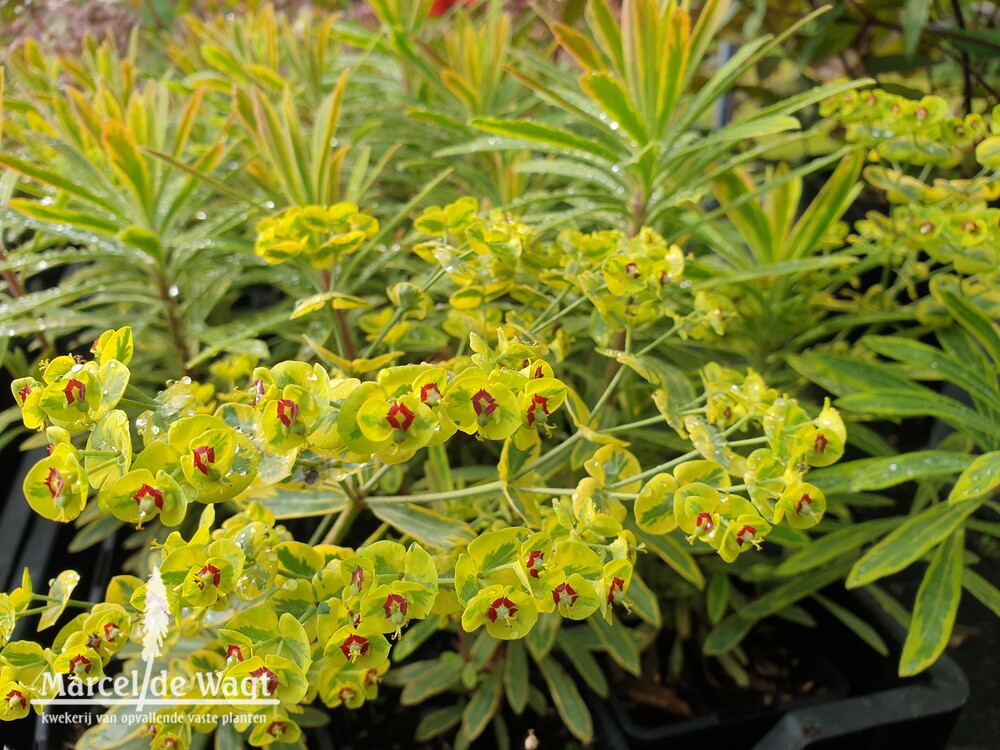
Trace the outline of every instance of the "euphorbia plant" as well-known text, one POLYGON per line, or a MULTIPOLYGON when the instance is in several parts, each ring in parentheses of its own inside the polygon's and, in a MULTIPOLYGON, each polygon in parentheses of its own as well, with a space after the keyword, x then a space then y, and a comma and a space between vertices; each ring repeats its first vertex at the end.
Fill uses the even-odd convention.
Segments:
MULTIPOLYGON (((364 381, 339 368, 292 360, 254 369, 231 391, 179 380, 155 395, 128 388, 131 329, 106 332, 94 345, 94 361, 61 357, 48 364, 41 380, 25 379, 12 386, 28 425, 45 430, 53 451, 30 472, 23 489, 34 510, 55 520, 73 521, 96 496, 97 509, 132 525, 150 524, 161 541, 143 559, 161 576, 172 621, 163 658, 186 643, 165 668, 188 676, 200 670, 262 680, 276 703, 265 718, 280 736, 297 736, 296 715, 312 700, 355 708, 376 695, 397 639, 409 654, 437 630, 484 634, 491 642, 525 640, 570 731, 587 740, 592 732, 585 707, 562 667, 544 659, 557 640, 571 664, 601 689, 575 622, 586 619, 617 660, 631 665, 630 611, 655 624, 659 606, 633 568, 644 546, 690 574, 694 561, 672 535, 676 529, 726 562, 751 553, 777 528, 813 527, 824 514, 825 495, 806 479, 811 466, 828 466, 844 451, 844 426, 830 406, 811 416, 795 400, 768 388, 758 374, 709 365, 702 372, 702 396, 669 374, 653 351, 666 336, 719 336, 726 315, 683 288, 683 253, 646 228, 633 238, 616 233, 568 234, 550 248, 529 240, 530 231, 509 216, 477 216, 475 204, 428 209, 415 224, 431 238, 414 249, 451 278, 450 308, 464 320, 483 314, 463 356, 368 369, 364 381), (558 258, 560 273, 541 272, 577 306, 589 304, 612 340, 622 330, 625 350, 610 352, 621 364, 589 407, 578 391, 582 382, 569 363, 548 356, 568 343, 545 333, 556 314, 526 308, 492 332, 485 303, 508 292, 496 269, 551 268, 558 258), (666 461, 637 434, 635 448, 617 435, 642 428, 653 434, 675 432, 685 450, 666 461), (277 519, 302 515, 326 515, 308 543, 294 540, 277 519), (373 537, 357 538, 351 528, 368 512, 385 523, 373 537), (646 381, 623 401, 616 388, 629 371, 646 381), (200 521, 186 534, 166 531, 200 506, 200 521), (378 494, 381 486, 399 486, 400 477, 410 489, 404 494, 378 494), (627 419, 606 417, 627 403, 627 419), (656 326, 665 316, 674 320, 663 333, 656 326)), ((13 682, 36 695, 48 674, 95 680, 121 645, 119 633, 143 634, 134 624, 148 608, 146 583, 136 576, 117 576, 108 587, 107 601, 69 622, 49 650, 14 642, 3 650, 13 682), (113 650, 87 618, 117 612, 113 650), (34 648, 30 660, 11 662, 12 649, 34 648)), ((447 690, 460 675, 474 693, 460 715, 459 743, 482 733, 500 705, 500 675, 512 671, 505 695, 514 711, 524 711, 529 670, 518 650, 483 646, 459 658, 466 666, 440 686, 447 690)), ((195 731, 212 729, 193 708, 187 721, 150 728, 183 746, 195 731)), ((30 612, 31 590, 18 589, 3 605, 11 621, 30 612)), ((396 342, 411 310, 401 308, 371 346, 396 342)), ((257 746, 276 736, 255 726, 247 739, 257 746)), ((194 680, 177 697, 194 697, 194 680)), ((52 597, 65 606, 70 591, 52 597)))

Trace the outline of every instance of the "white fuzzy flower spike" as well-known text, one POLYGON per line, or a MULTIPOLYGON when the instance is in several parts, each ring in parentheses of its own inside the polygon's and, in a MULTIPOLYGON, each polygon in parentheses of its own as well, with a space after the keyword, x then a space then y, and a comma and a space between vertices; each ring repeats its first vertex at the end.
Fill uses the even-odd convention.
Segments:
POLYGON ((166 590, 162 580, 158 565, 154 566, 151 574, 148 579, 143 618, 143 643, 142 658, 148 662, 158 658, 161 654, 162 645, 169 628, 169 607, 166 590))

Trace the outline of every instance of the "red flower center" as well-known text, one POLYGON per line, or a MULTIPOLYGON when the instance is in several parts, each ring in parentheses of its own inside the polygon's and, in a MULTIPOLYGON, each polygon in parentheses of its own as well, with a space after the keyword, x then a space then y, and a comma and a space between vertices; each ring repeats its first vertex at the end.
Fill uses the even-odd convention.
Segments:
POLYGON ((56 499, 60 497, 65 487, 65 482, 60 472, 55 467, 51 467, 47 477, 44 481, 48 488, 52 499, 56 499))
POLYGON ((500 597, 491 603, 487 611, 487 616, 494 624, 498 619, 506 621, 515 616, 518 610, 515 604, 508 597, 500 597))
POLYGON ((147 484, 143 484, 139 490, 132 496, 138 506, 143 507, 144 501, 152 500, 153 504, 159 509, 163 509, 163 495, 161 491, 147 484))
POLYGON ((360 593, 364 585, 365 579, 364 571, 361 566, 357 566, 352 572, 351 577, 350 588, 352 595, 356 595, 360 593))
POLYGON ((800 499, 797 504, 796 509, 797 514, 801 515, 803 511, 804 506, 812 504, 812 499, 808 493, 804 493, 800 499))
POLYGON ((702 533, 709 533, 714 529, 714 525, 711 514, 707 512, 700 512, 696 518, 696 526, 702 533))
POLYGON ((262 380, 259 379, 252 382, 250 389, 250 392, 253 396, 253 406, 257 406, 257 405, 263 397, 265 392, 265 387, 262 380))
POLYGON ((491 394, 484 389, 481 389, 472 396, 472 404, 477 416, 489 416, 496 410, 497 404, 491 394))
POLYGON ((397 401, 392 404, 387 413, 386 420, 390 426, 397 430, 405 432, 409 429, 413 422, 415 414, 407 406, 397 401))
POLYGON ((26 384, 18 391, 18 396, 22 403, 23 404, 31 393, 32 391, 30 385, 26 384))
POLYGON ((542 365, 538 365, 535 370, 533 377, 537 379, 544 377, 544 373, 542 365))
POLYGON ((608 590, 608 603, 620 602, 623 597, 624 579, 614 576, 608 590))
POLYGON ((341 644, 340 648, 345 658, 352 662, 356 661, 357 659, 366 655, 370 646, 368 639, 356 634, 352 634, 341 644))
POLYGON ((625 274, 635 279, 640 275, 637 264, 634 262, 630 262, 626 264, 624 270, 625 274))
POLYGON ((241 647, 235 644, 231 644, 227 646, 226 655, 226 661, 228 662, 234 659, 238 662, 244 661, 244 658, 241 647))
POLYGON ((339 696, 341 702, 346 703, 354 697, 355 691, 351 688, 346 686, 340 689, 339 696))
POLYGON ((736 536, 736 542, 741 548, 745 543, 750 542, 752 543, 756 535, 756 528, 749 525, 744 525, 739 531, 736 536))
POLYGON ((403 596, 393 593, 388 595, 382 607, 387 619, 391 619, 395 622, 400 621, 405 618, 408 607, 407 601, 403 596))
POLYGON ((215 587, 219 586, 221 579, 221 570, 210 564, 206 564, 197 574, 197 586, 203 591, 206 584, 210 579, 215 587))
POLYGON ((579 596, 568 583, 564 583, 553 590, 553 599, 557 605, 564 605, 572 607, 579 596))
POLYGON ((279 721, 273 721, 268 727, 266 731, 268 735, 275 738, 279 738, 283 737, 287 729, 287 723, 279 721))
POLYGON ((813 451, 816 453, 824 453, 826 448, 828 444, 828 439, 822 434, 817 434, 813 444, 813 451))
POLYGON ((279 685, 279 679, 276 673, 263 666, 250 673, 250 677, 262 685, 265 696, 272 696, 279 685))
POLYGON ((378 670, 374 668, 369 668, 365 673, 364 681, 366 685, 373 686, 378 684, 379 680, 378 670))
POLYGON ((5 697, 8 702, 8 704, 12 706, 17 703, 20 703, 22 709, 25 709, 27 705, 27 701, 24 695, 20 690, 13 689, 7 693, 5 697))
POLYGON ((436 383, 429 383, 422 386, 420 392, 420 398, 423 403, 433 406, 437 404, 442 398, 439 388, 436 383))
POLYGON ((96 651, 100 648, 102 644, 102 640, 98 634, 94 633, 89 636, 87 640, 87 646, 92 649, 96 651))
POLYGON ((525 565, 529 575, 535 578, 539 578, 539 572, 542 567, 544 559, 544 553, 537 550, 531 550, 528 555, 525 565))
POLYGON ((63 391, 67 400, 67 405, 71 405, 77 401, 84 401, 86 397, 86 388, 83 383, 75 379, 70 379, 63 391))
POLYGON ((213 446, 202 446, 194 449, 193 454, 194 465, 202 474, 207 476, 210 468, 210 465, 215 462, 215 452, 213 446))
POLYGON ((117 624, 113 622, 105 623, 104 630, 104 637, 105 641, 112 642, 116 641, 120 635, 121 631, 117 624))
POLYGON ((545 418, 550 412, 547 407, 548 398, 533 393, 532 400, 527 409, 527 420, 529 425, 532 425, 537 419, 544 424, 545 418), (538 416, 539 409, 541 412, 541 417, 538 416))
POLYGON ((975 235, 979 233, 979 229, 977 223, 973 221, 969 220, 964 222, 962 226, 963 231, 965 231, 975 235))
POLYGON ((926 234, 932 232, 935 228, 935 224, 929 221, 925 221, 920 225, 919 230, 921 233, 926 234))
POLYGON ((281 399, 277 401, 277 415, 280 422, 287 428, 297 419, 299 412, 299 405, 295 402, 289 399, 281 399))
POLYGON ((77 655, 69 661, 69 672, 75 675, 90 673, 93 665, 91 660, 82 655, 77 655))

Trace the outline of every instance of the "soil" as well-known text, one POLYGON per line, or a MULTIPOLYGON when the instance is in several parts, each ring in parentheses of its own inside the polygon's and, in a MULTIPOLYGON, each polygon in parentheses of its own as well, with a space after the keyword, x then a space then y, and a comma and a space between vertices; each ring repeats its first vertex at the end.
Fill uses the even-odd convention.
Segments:
POLYGON ((685 646, 685 669, 678 680, 667 674, 666 666, 673 644, 673 634, 664 632, 655 648, 646 652, 643 661, 643 674, 638 682, 619 671, 614 695, 625 696, 621 703, 623 710, 638 727, 650 728, 706 716, 731 717, 749 717, 771 715, 811 699, 828 699, 847 693, 846 679, 807 637, 809 633, 803 628, 780 621, 763 623, 754 629, 742 644, 748 660, 744 668, 748 677, 747 684, 740 686, 715 661, 701 658, 696 642, 685 646))

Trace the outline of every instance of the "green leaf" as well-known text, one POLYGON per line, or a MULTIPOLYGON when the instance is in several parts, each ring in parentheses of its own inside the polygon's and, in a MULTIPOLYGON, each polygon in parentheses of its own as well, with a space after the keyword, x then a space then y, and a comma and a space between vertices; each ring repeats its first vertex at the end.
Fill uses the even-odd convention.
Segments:
POLYGON ((519 715, 523 713, 527 705, 530 686, 530 678, 527 657, 527 652, 523 643, 519 640, 511 640, 507 645, 504 669, 503 682, 508 702, 514 712, 519 715))
POLYGON ((947 476, 961 472, 969 465, 969 455, 964 453, 934 450, 913 452, 898 456, 894 456, 860 459, 817 470, 809 474, 809 480, 828 495, 840 493, 851 493, 888 488, 910 481, 947 476))
POLYGON ((863 641, 883 657, 888 657, 889 653, 888 646, 876 630, 868 623, 849 610, 823 596, 817 594, 813 596, 816 601, 853 632, 863 641))
POLYGON ((806 575, 798 576, 770 590, 758 598, 748 603, 738 610, 738 615, 744 619, 757 620, 773 615, 841 578, 849 565, 845 563, 827 565, 806 575))
POLYGON ((450 706, 435 710, 425 715, 416 728, 414 738, 419 742, 425 742, 444 733, 461 722, 465 706, 464 702, 456 705, 450 706))
POLYGON ((586 74, 580 78, 581 87, 608 117, 610 121, 609 125, 613 131, 619 126, 642 146, 647 140, 646 129, 627 92, 620 80, 605 72, 586 74))
POLYGON ((424 643, 437 632, 440 626, 440 615, 431 615, 425 619, 414 623, 408 627, 405 638, 399 639, 393 647, 392 656, 394 662, 402 662, 411 655, 424 643))
POLYGON ((800 374, 834 394, 840 396, 866 391, 872 388, 907 389, 916 391, 920 394, 932 392, 912 381, 894 374, 883 365, 852 359, 851 357, 814 352, 803 355, 795 355, 788 358, 789 364, 800 374))
POLYGON ((411 503, 373 503, 369 505, 373 514, 382 521, 389 524, 401 532, 409 535, 418 541, 431 546, 446 550, 465 546, 476 537, 474 530, 466 524, 449 517, 411 503))
POLYGON ((541 144, 614 162, 625 154, 614 152, 597 142, 555 127, 531 120, 503 120, 491 118, 476 118, 470 123, 473 127, 495 135, 541 144))
POLYGON ((744 619, 735 614, 727 617, 720 623, 716 625, 706 638, 702 646, 703 654, 710 656, 718 656, 728 652, 737 646, 750 631, 755 623, 755 621, 744 619))
POLYGON ((573 735, 585 743, 593 742, 593 727, 590 713, 575 684, 558 662, 552 659, 543 659, 538 665, 547 685, 556 708, 565 725, 573 735))
POLYGON ((956 505, 938 504, 908 519, 888 536, 873 547, 854 565, 846 581, 847 588, 855 588, 867 584, 905 568, 936 546, 959 526, 965 518, 979 507, 979 499, 956 505))
POLYGON ((930 11, 933 4, 931 0, 906 0, 902 15, 902 23, 906 54, 911 57, 915 52, 923 32, 927 25, 930 17, 930 11))
POLYGON ((715 573, 710 580, 706 593, 706 604, 709 620, 714 626, 721 620, 728 606, 730 591, 729 577, 724 573, 715 573))
POLYGON ((440 694, 459 682, 464 664, 460 658, 441 658, 436 660, 415 663, 407 666, 415 667, 419 664, 421 668, 413 670, 412 676, 407 680, 400 696, 400 702, 404 705, 417 705, 432 696, 440 694))
POLYGON ((962 575, 962 582, 967 591, 971 594, 998 617, 1000 617, 1000 591, 987 580, 966 566, 962 575))
POLYGON ((887 518, 852 524, 832 532, 816 540, 806 547, 797 551, 781 563, 776 570, 776 574, 783 577, 797 575, 829 563, 875 539, 899 524, 898 518, 887 518))
POLYGON ((963 472, 956 482, 949 495, 948 503, 959 503, 967 500, 974 499, 995 491, 1000 487, 1000 451, 995 451, 977 457, 963 472))
POLYGON ((620 622, 609 623, 599 616, 592 616, 587 621, 597 635, 600 643, 613 660, 628 672, 638 677, 641 673, 641 668, 639 651, 627 628, 620 622))
POLYGON ((996 438, 1000 436, 1000 426, 955 400, 930 391, 916 393, 911 390, 895 390, 885 389, 853 394, 839 399, 837 404, 841 409, 887 417, 931 416, 936 417, 958 430, 980 433, 996 438))
POLYGON ((898 673, 902 677, 915 675, 932 665, 944 650, 950 637, 961 596, 963 563, 964 531, 960 527, 940 545, 931 561, 917 592, 911 625, 903 648, 898 673))
POLYGON ((0 153, 0 166, 17 172, 39 183, 50 186, 88 202, 106 209, 117 217, 122 217, 118 206, 70 180, 58 174, 8 154, 0 153))
POLYGON ((102 514, 79 529, 69 544, 67 550, 71 553, 76 553, 89 548, 115 533, 124 523, 113 516, 102 514))
POLYGON ((282 483, 254 489, 243 495, 240 499, 257 501, 267 508, 279 519, 299 518, 324 515, 341 511, 348 505, 348 499, 341 488, 336 485, 326 485, 301 487, 288 483, 282 483))
POLYGON ((474 740, 482 733, 499 708, 502 691, 502 670, 498 668, 489 673, 473 694, 462 715, 462 722, 463 728, 469 740, 474 740))
POLYGON ((577 634, 583 631, 583 628, 574 628, 563 631, 558 644, 565 657, 594 693, 601 697, 609 697, 609 686, 604 671, 583 641, 577 634))
POLYGON ((628 590, 628 599, 634 614, 647 623, 658 629, 662 626, 662 617, 657 596, 637 574, 633 574, 628 590))
POLYGON ((946 276, 938 276, 931 280, 930 287, 933 297, 947 308, 953 319, 972 336, 980 342, 995 365, 1000 362, 1000 333, 996 324, 981 310, 971 303, 954 277, 946 276))
POLYGON ((50 581, 48 596, 54 599, 40 615, 37 630, 41 631, 54 625, 65 609, 73 591, 80 581, 80 576, 76 571, 68 570, 60 573, 50 581))
POLYGON ((661 536, 648 535, 634 527, 630 522, 625 525, 635 533, 637 540, 658 556, 678 574, 701 590, 706 586, 704 576, 695 559, 676 537, 670 534, 661 536))

